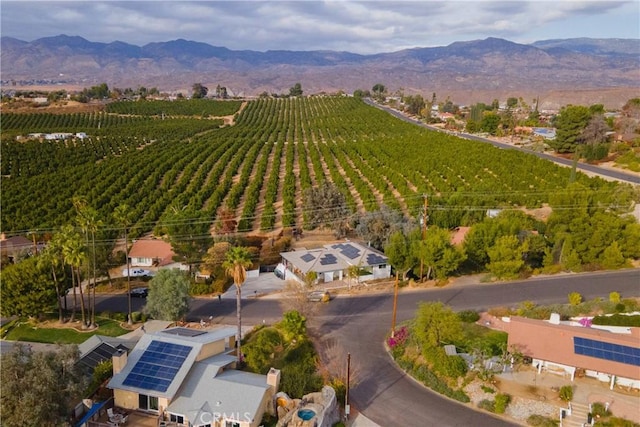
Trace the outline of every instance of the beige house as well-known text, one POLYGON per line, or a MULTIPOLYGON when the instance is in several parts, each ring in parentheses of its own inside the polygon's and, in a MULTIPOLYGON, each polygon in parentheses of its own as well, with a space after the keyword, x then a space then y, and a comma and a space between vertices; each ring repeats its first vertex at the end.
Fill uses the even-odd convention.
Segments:
POLYGON ((278 390, 280 375, 279 370, 271 369, 267 376, 235 370, 235 328, 227 328, 211 331, 175 327, 157 332, 144 335, 128 356, 124 350, 113 356, 114 375, 108 385, 114 392, 114 404, 116 408, 140 411, 151 414, 174 425, 200 427, 258 427, 265 412, 274 414, 274 397, 278 390))

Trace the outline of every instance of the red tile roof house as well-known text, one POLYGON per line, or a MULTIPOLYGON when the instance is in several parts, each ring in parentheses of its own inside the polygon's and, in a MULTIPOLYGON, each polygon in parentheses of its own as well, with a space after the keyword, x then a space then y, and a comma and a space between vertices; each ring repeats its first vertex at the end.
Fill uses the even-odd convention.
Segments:
POLYGON ((611 390, 616 385, 640 389, 640 328, 632 327, 628 328, 602 327, 618 331, 614 332, 596 327, 574 326, 569 322, 560 322, 559 315, 553 313, 549 321, 536 320, 519 317, 503 318, 505 330, 508 334, 508 348, 514 348, 531 358, 539 373, 543 370, 564 375, 568 374, 573 382, 577 370, 583 371, 586 376, 590 376, 609 383, 611 390))
POLYGON ((131 267, 159 267, 166 266, 173 263, 173 258, 175 255, 170 244, 165 241, 157 239, 138 239, 133 244, 129 252, 129 258, 131 267))

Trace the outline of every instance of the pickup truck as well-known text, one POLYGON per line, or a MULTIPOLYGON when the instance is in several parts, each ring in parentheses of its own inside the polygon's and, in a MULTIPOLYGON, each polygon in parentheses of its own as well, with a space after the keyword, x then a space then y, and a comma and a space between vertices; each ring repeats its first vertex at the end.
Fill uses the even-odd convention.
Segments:
MULTIPOLYGON (((129 271, 131 271, 130 277, 136 277, 153 276, 153 272, 149 270, 138 268, 133 268, 129 271)), ((122 269, 122 275, 125 277, 129 276, 129 274, 127 274, 127 268, 122 269)))

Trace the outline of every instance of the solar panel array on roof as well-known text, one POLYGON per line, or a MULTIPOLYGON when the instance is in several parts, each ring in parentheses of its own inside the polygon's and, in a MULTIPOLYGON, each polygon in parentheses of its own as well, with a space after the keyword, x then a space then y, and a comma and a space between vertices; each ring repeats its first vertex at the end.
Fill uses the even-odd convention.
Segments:
POLYGON ((367 256, 367 261, 368 265, 375 265, 386 264, 388 260, 384 257, 374 253, 369 253, 367 256))
POLYGON ((342 245, 338 245, 343 247, 340 250, 342 255, 343 255, 352 260, 360 256, 360 250, 357 248, 349 244, 346 244, 342 245))
POLYGON ((177 328, 166 329, 161 331, 163 333, 181 336, 193 337, 201 335, 206 333, 206 331, 179 327, 175 327, 177 328))
POLYGON ((320 260, 320 264, 323 265, 328 265, 337 264, 337 258, 332 254, 325 254, 320 260))
POLYGON ((122 349, 126 350, 126 347, 119 345, 115 347, 107 343, 103 342, 79 360, 79 363, 91 369, 95 368, 97 365, 106 360, 110 360, 114 353, 118 352, 118 349, 122 349))
POLYGON ((636 366, 640 366, 640 348, 627 346, 579 337, 574 337, 574 350, 575 354, 583 355, 618 362, 636 366))
POLYGON ((192 349, 192 347, 153 340, 149 345, 131 371, 123 382, 123 385, 162 392, 166 391, 192 349))
POLYGON ((315 256, 311 254, 308 253, 302 256, 301 255, 301 259, 306 262, 310 262, 314 260, 315 258, 315 256))

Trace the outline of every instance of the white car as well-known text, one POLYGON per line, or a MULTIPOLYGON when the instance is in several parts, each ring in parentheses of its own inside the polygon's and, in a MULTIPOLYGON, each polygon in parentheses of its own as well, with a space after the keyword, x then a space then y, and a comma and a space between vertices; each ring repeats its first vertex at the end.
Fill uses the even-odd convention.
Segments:
MULTIPOLYGON (((131 271, 130 277, 138 277, 149 276, 153 276, 153 272, 149 270, 138 268, 132 268, 131 271)), ((127 268, 122 269, 122 275, 125 277, 129 276, 129 274, 127 274, 127 268)))

